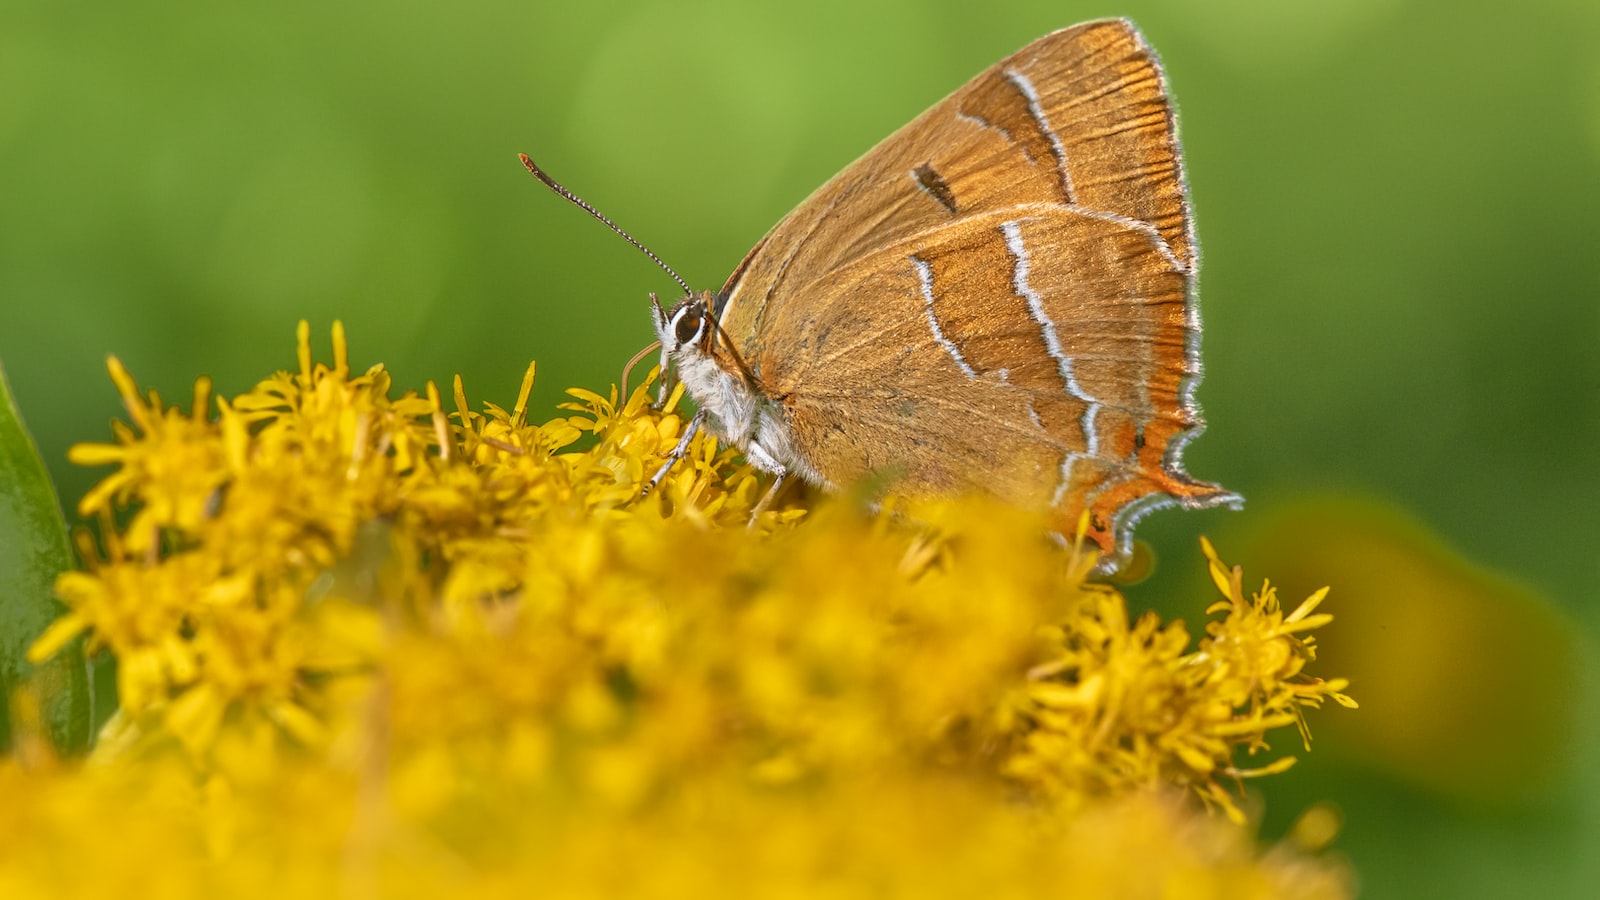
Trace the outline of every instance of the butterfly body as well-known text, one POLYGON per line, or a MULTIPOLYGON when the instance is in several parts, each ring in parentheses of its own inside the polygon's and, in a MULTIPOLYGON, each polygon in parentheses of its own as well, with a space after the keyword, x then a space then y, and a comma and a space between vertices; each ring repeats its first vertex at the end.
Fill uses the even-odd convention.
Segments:
POLYGON ((713 316, 714 298, 708 291, 683 300, 669 312, 655 306, 655 324, 663 355, 710 423, 712 430, 723 440, 739 446, 749 461, 762 470, 783 477, 792 473, 827 489, 837 486, 819 473, 796 445, 788 414, 780 398, 771 397, 737 356, 723 349, 713 316))
POLYGON ((1090 514, 1089 534, 1105 552, 1101 568, 1112 570, 1130 547, 1133 521, 1157 506, 1238 505, 1238 496, 1185 474, 1181 451, 1202 426, 1192 392, 1200 372, 1194 286, 1197 256, 1172 111, 1159 63, 1131 22, 1106 19, 1048 34, 987 70, 848 166, 789 214, 750 252, 720 292, 691 295, 654 317, 664 356, 717 433, 764 470, 834 489, 876 476, 901 495, 936 496, 976 490, 1054 511, 1057 529, 1070 534, 1084 510, 1090 514))

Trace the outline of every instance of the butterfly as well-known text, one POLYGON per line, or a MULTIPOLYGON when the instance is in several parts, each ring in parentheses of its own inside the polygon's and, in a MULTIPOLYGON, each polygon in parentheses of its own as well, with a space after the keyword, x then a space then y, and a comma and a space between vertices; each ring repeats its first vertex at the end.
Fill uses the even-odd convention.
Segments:
MULTIPOLYGON (((1134 522, 1156 507, 1239 506, 1240 496, 1186 474, 1182 450, 1204 427, 1193 394, 1201 370, 1195 286, 1197 250, 1171 103, 1158 58, 1132 23, 1115 19, 1084 23, 1046 35, 987 69, 849 165, 788 214, 745 256, 719 291, 690 292, 670 308, 652 305, 664 372, 673 371, 699 406, 672 458, 680 457, 702 425, 740 448, 749 462, 776 477, 771 494, 790 476, 832 490, 881 477, 895 493, 920 498, 978 491, 1049 510, 1056 531, 1072 535, 1084 511, 1105 574, 1116 570, 1130 554, 1134 522)), ((610 224, 524 158, 533 174, 610 224)))

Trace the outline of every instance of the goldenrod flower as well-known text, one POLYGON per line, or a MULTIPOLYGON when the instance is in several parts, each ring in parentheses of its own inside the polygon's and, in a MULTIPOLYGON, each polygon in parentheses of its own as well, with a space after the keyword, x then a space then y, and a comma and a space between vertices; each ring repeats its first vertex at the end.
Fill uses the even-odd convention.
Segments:
POLYGON ((1353 708, 1343 679, 1325 681, 1303 675, 1304 665, 1315 657, 1314 639, 1298 637, 1332 620, 1328 615, 1310 615, 1327 593, 1320 590, 1286 618, 1270 585, 1246 600, 1239 568, 1227 569, 1209 542, 1203 542, 1212 578, 1225 597, 1206 610, 1227 615, 1206 625, 1207 636, 1191 653, 1189 636, 1181 622, 1163 624, 1152 612, 1130 625, 1122 596, 1107 588, 1083 587, 1083 603, 1058 627, 1055 657, 1032 671, 1032 681, 1014 710, 1020 747, 1005 763, 1005 772, 1047 793, 1072 797, 1157 784, 1189 784, 1241 823, 1244 818, 1216 776, 1242 778, 1281 772, 1294 762, 1286 756, 1254 770, 1233 765, 1236 747, 1251 753, 1267 749, 1267 732, 1297 723, 1308 750, 1310 737, 1301 711, 1330 698, 1353 708))
POLYGON ((1120 593, 1088 580, 1093 555, 1053 545, 1036 517, 975 499, 870 515, 848 499, 781 502, 751 518, 762 487, 736 454, 702 437, 650 497, 641 490, 682 434, 678 391, 658 410, 643 387, 624 397, 575 390, 553 420, 528 422, 531 365, 514 406, 473 411, 458 378, 448 412, 436 388, 395 397, 381 366, 354 376, 337 326, 332 366, 314 363, 302 323, 298 367, 210 410, 204 381, 188 415, 141 394, 114 359, 110 369, 132 419, 111 444, 76 448, 77 461, 120 466, 79 507, 103 523, 99 552, 57 584, 69 611, 33 648, 39 658, 80 632, 117 655, 122 706, 87 766, 33 777, 0 767, 0 842, 33 810, 66 810, 0 867, 0 896, 78 877, 85 890, 216 860, 172 896, 375 892, 400 896, 507 892, 637 896, 961 893, 1301 897, 1349 896, 1341 867, 1282 848, 1263 856, 1239 823, 1207 818, 1183 800, 1186 791, 1237 816, 1233 780, 1282 769, 1284 760, 1241 769, 1234 754, 1265 750, 1269 731, 1305 723, 1301 712, 1344 688, 1306 675, 1321 594, 1286 616, 1269 587, 1251 598, 1206 545, 1222 599, 1194 648, 1182 624, 1129 618, 1120 593), (128 854, 98 875, 52 867, 112 833, 128 854), (159 814, 135 820, 113 810, 145 808, 160 796, 159 814))

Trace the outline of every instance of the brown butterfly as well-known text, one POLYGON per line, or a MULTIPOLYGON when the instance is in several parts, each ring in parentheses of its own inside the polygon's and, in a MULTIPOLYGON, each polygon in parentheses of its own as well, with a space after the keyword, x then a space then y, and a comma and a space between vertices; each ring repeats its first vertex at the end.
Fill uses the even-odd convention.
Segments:
MULTIPOLYGON (((1112 572, 1129 553, 1133 522, 1152 509, 1175 504, 1194 509, 1242 502, 1239 496, 1185 474, 1181 451, 1203 426, 1192 394, 1200 373, 1200 327, 1194 295, 1196 250, 1172 110, 1157 57, 1131 22, 1105 19, 1047 34, 991 67, 852 163, 787 215, 749 252, 719 292, 690 292, 671 309, 653 308, 665 372, 672 368, 700 408, 673 457, 678 458, 702 422, 780 483, 792 474, 829 490, 885 475, 898 495, 927 496, 981 490, 1020 504, 1048 506, 1057 530, 1070 535, 1087 509, 1090 536, 1104 552, 1100 569, 1112 572)), ((583 205, 522 157, 541 180, 583 205)))

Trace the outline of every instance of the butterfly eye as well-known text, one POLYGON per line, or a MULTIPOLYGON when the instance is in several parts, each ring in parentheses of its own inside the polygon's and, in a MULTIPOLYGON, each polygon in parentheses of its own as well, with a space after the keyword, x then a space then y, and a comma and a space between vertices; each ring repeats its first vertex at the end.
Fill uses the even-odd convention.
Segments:
POLYGON ((675 326, 675 337, 679 345, 688 344, 698 335, 702 327, 702 314, 697 310, 686 310, 678 319, 675 326))

